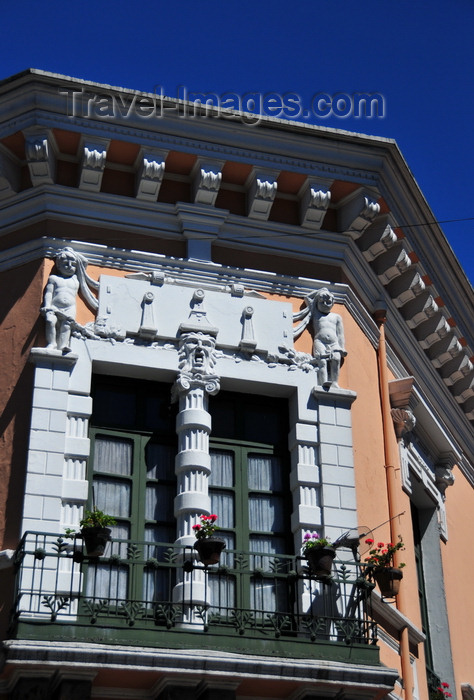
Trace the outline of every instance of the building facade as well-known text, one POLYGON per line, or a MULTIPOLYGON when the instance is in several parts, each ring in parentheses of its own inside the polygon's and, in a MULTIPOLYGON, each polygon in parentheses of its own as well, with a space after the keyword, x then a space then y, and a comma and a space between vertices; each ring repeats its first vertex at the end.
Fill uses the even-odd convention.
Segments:
POLYGON ((335 698, 474 698, 471 586, 472 565, 466 553, 474 482, 473 291, 393 141, 266 118, 252 124, 249 116, 31 70, 1 82, 0 175, 2 314, 2 438, 0 504, 2 615, 0 698, 148 698, 152 699, 335 698), (393 564, 403 572, 398 594, 381 592, 366 558, 399 541, 393 564), (104 552, 89 554, 79 526, 86 512, 98 509, 115 518, 104 552), (194 547, 197 524, 215 513, 224 551, 210 564, 194 547), (301 546, 316 533, 334 545, 331 574, 310 567, 301 546))

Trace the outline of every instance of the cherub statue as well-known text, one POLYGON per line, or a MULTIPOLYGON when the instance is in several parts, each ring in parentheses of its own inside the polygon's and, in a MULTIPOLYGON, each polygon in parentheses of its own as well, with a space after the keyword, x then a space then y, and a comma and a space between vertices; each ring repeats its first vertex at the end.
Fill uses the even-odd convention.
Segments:
POLYGON ((97 289, 99 285, 86 274, 87 259, 68 246, 58 252, 55 258, 57 274, 52 273, 49 277, 45 290, 43 304, 41 312, 45 319, 46 330, 47 350, 55 350, 65 353, 70 352, 69 345, 72 329, 75 324, 76 308, 76 299, 79 288, 85 300, 94 310, 98 308, 97 300, 91 291, 90 287, 97 289))
POLYGON ((331 311, 334 304, 334 296, 327 288, 323 288, 305 297, 306 309, 294 315, 294 320, 304 320, 293 332, 296 339, 311 321, 313 328, 313 356, 318 362, 318 384, 325 387, 338 387, 339 372, 343 359, 347 354, 345 349, 343 325, 341 315, 331 311))

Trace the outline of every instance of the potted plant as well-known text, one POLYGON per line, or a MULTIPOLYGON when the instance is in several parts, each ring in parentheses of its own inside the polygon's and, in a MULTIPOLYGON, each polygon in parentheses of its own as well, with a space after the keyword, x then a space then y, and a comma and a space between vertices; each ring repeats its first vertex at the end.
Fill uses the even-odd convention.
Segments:
POLYGON ((111 530, 108 526, 116 524, 115 518, 94 507, 92 511, 86 509, 84 516, 80 522, 81 530, 81 534, 84 540, 88 556, 97 557, 103 555, 108 541, 111 539, 111 530))
POLYGON ((335 549, 327 538, 322 537, 317 533, 307 533, 303 536, 302 554, 307 559, 311 572, 317 577, 324 577, 331 575, 332 563, 336 553, 335 549))
MULTIPOLYGON (((406 565, 403 563, 399 563, 397 568, 393 567, 393 556, 396 551, 400 550, 404 550, 404 545, 401 536, 396 544, 380 542, 369 551, 369 556, 365 558, 365 562, 368 575, 374 578, 378 585, 383 597, 394 597, 399 593, 400 582, 403 577, 403 572, 400 570, 406 565)), ((374 545, 374 540, 367 539, 365 544, 374 545)))
POLYGON ((452 696, 448 689, 450 687, 448 683, 442 682, 436 689, 430 692, 429 697, 430 700, 444 700, 447 698, 451 698, 452 696))
POLYGON ((200 523, 196 524, 192 528, 196 537, 196 541, 193 546, 197 550, 201 562, 206 566, 218 563, 220 558, 220 554, 226 546, 225 541, 221 538, 213 536, 219 527, 215 524, 218 516, 214 514, 209 515, 200 515, 200 523))

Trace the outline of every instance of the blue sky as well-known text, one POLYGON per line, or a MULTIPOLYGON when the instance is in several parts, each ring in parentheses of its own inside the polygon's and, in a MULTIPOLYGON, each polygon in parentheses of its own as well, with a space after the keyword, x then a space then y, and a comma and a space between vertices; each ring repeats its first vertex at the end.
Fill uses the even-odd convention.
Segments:
POLYGON ((168 2, 85 0, 79 3, 51 0, 43 4, 36 0, 0 2, 3 29, 0 50, 0 78, 31 67, 103 83, 152 92, 158 84, 172 97, 180 84, 195 92, 296 94, 307 109, 315 94, 379 93, 384 97, 385 117, 313 117, 307 122, 394 138, 439 222, 472 283, 474 281, 474 210, 471 177, 474 148, 474 91, 472 87, 474 0, 378 0, 319 0, 295 2, 242 0, 216 0, 168 2))

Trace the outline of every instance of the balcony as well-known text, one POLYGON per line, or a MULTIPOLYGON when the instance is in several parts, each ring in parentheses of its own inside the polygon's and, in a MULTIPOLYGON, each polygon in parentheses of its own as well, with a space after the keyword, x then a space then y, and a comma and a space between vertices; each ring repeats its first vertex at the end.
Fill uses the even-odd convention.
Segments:
POLYGON ((156 647, 171 649, 209 649, 270 656, 323 659, 378 665, 377 630, 370 613, 370 586, 360 572, 358 563, 335 559, 331 576, 319 581, 312 577, 303 557, 225 550, 218 565, 203 567, 193 548, 153 542, 137 542, 115 539, 108 544, 104 558, 88 558, 83 551, 82 539, 37 532, 26 532, 15 554, 15 598, 12 613, 10 636, 15 639, 85 642, 156 647))

